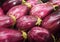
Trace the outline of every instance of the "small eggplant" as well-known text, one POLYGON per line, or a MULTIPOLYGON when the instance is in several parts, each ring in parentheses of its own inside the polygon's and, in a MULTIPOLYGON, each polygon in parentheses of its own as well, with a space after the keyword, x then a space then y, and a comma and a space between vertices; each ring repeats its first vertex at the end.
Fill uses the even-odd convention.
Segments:
POLYGON ((5 14, 8 10, 17 5, 20 5, 22 0, 7 0, 3 3, 2 8, 4 10, 5 14))
POLYGON ((41 19, 39 18, 33 17, 35 16, 31 16, 25 15, 27 16, 23 16, 17 20, 17 25, 16 23, 17 26, 16 27, 20 30, 28 31, 29 30, 33 27, 37 25, 39 25, 39 27, 41 23, 41 19))
POLYGON ((16 18, 17 19, 27 14, 29 9, 27 6, 23 5, 19 5, 15 6, 8 11, 7 14, 9 16, 15 16, 16 18))
MULTIPOLYGON (((41 27, 33 27, 28 33, 28 38, 29 42, 49 42, 47 41, 51 38, 51 33, 50 35, 49 31, 41 27)), ((51 42, 54 40, 52 40, 48 41, 51 42)))
POLYGON ((33 7, 32 8, 30 12, 30 16, 31 15, 44 19, 42 18, 46 18, 44 17, 47 16, 49 14, 54 10, 56 6, 53 7, 53 5, 49 3, 41 3, 43 4, 38 4, 33 7))
POLYGON ((21 31, 14 30, 10 29, 8 29, 1 27, 0 30, 0 42, 24 42, 25 37, 24 39, 24 37, 26 33, 21 31))
POLYGON ((42 27, 46 28, 47 29, 51 32, 54 33, 59 30, 60 30, 60 11, 55 11, 57 12, 54 12, 43 19, 42 23, 42 27))

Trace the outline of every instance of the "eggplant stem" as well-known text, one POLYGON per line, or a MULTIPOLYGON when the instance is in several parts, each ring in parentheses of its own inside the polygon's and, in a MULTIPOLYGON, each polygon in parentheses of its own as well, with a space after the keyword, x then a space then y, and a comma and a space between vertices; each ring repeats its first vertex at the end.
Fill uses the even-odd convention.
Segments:
POLYGON ((23 31, 22 30, 22 35, 25 40, 27 39, 27 33, 23 31))
POLYGON ((54 42, 56 42, 55 36, 52 34, 51 33, 52 39, 53 37, 54 42))
POLYGON ((14 22, 13 27, 15 25, 16 21, 16 17, 12 15, 8 15, 13 19, 14 22))
POLYGON ((24 0, 22 0, 22 4, 25 5, 30 8, 32 7, 30 3, 29 3, 24 0))
POLYGON ((24 0, 22 0, 22 4, 26 3, 26 1, 24 0))
POLYGON ((38 26, 41 24, 42 21, 38 16, 38 19, 35 25, 39 25, 38 26))

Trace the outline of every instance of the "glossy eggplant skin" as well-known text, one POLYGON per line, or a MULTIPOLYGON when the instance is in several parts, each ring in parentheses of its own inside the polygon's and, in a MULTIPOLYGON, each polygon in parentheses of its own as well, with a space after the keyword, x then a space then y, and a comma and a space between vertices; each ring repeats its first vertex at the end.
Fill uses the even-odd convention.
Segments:
MULTIPOLYGON (((41 27, 33 27, 28 33, 28 38, 29 42, 48 42, 46 41, 50 38, 50 34, 49 31, 41 27)), ((50 40, 50 42, 51 42, 51 41, 50 40)))
POLYGON ((28 31, 29 30, 33 27, 34 27, 36 23, 38 18, 37 18, 33 16, 30 16, 27 15, 23 16, 17 20, 16 27, 20 30, 28 31))
POLYGON ((46 17, 44 16, 46 16, 52 12, 54 8, 53 9, 53 5, 46 3, 41 3, 43 4, 38 4, 33 7, 32 8, 30 12, 30 15, 32 15, 36 17, 42 18, 42 19, 46 17))
POLYGON ((17 19, 18 19, 23 16, 27 14, 29 9, 27 6, 23 5, 19 5, 15 6, 8 11, 7 14, 8 16, 12 15, 10 16, 15 16, 16 18, 17 19))
POLYGON ((58 11, 54 12, 43 19, 42 26, 43 27, 44 27, 50 31, 51 33, 52 31, 52 33, 57 31, 60 30, 60 10, 56 10, 58 11))
POLYGON ((11 17, 3 15, 4 16, 0 16, 0 27, 10 27, 14 26, 14 21, 11 17))
POLYGON ((11 30, 13 29, 8 29, 1 27, 0 28, 0 42, 23 42, 22 32, 21 31, 11 30))
POLYGON ((20 5, 22 0, 6 0, 2 5, 2 9, 4 10, 5 14, 8 10, 17 5, 20 5))

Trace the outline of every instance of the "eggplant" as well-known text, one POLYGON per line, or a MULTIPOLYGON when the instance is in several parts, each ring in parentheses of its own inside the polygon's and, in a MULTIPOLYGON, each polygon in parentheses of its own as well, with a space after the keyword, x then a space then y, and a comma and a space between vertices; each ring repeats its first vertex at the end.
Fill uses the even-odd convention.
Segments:
POLYGON ((49 42, 47 41, 51 42, 54 41, 50 39, 51 37, 51 35, 48 30, 41 27, 33 27, 28 33, 28 38, 29 42, 49 42))
POLYGON ((8 11, 8 10, 17 5, 20 5, 22 0, 7 0, 2 4, 2 8, 6 14, 8 11))
POLYGON ((37 25, 39 25, 40 27, 41 21, 42 20, 33 16, 25 15, 27 16, 23 16, 17 20, 16 26, 18 29, 19 30, 23 30, 27 32, 28 31, 33 27, 37 25))
POLYGON ((30 15, 32 15, 36 17, 42 18, 43 19, 44 18, 51 13, 52 13, 56 6, 54 8, 52 4, 48 3, 41 3, 43 4, 38 4, 33 7, 32 8, 30 12, 30 15))
POLYGON ((7 14, 9 16, 15 16, 16 18, 16 20, 23 16, 27 14, 29 9, 27 6, 23 5, 18 5, 16 6, 15 6, 8 11, 7 14))
POLYGON ((11 27, 15 25, 15 21, 14 18, 8 17, 10 16, 2 15, 4 16, 0 16, 0 27, 11 27))
POLYGON ((42 23, 42 27, 46 28, 47 29, 51 32, 54 33, 59 30, 60 30, 60 10, 56 10, 58 11, 52 13, 43 19, 42 23))
MULTIPOLYGON (((5 27, 0 27, 0 42, 24 42, 23 32, 21 31, 20 31, 9 29, 3 28, 5 27)), ((24 33, 25 33, 25 32, 24 31, 24 33)))

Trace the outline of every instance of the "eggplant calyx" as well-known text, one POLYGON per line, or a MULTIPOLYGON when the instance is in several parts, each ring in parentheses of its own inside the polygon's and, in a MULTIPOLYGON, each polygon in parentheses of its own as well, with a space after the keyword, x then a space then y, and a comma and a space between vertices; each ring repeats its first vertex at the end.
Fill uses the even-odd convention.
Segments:
POLYGON ((13 19, 14 22, 13 27, 15 25, 16 21, 16 17, 12 15, 8 15, 13 19))
POLYGON ((25 40, 27 39, 27 33, 23 31, 22 30, 22 35, 25 40))
POLYGON ((39 25, 38 26, 41 24, 42 20, 38 17, 37 21, 35 25, 39 25))
POLYGON ((30 8, 32 7, 30 3, 29 3, 24 0, 22 0, 22 4, 23 4, 30 8))

